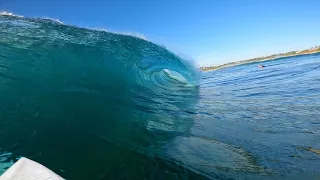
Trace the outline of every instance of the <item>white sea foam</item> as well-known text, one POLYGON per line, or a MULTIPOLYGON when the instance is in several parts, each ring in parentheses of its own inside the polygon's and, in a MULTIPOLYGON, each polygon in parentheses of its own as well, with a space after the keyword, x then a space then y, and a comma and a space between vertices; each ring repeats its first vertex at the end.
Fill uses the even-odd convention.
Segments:
POLYGON ((14 14, 11 12, 2 11, 1 10, 0 15, 11 16, 19 17, 23 17, 24 16, 14 14))
POLYGON ((41 19, 45 19, 50 20, 56 22, 60 24, 64 24, 64 22, 63 22, 58 19, 47 17, 41 17, 41 19))
MULTIPOLYGON (((25 16, 18 15, 11 12, 2 11, 1 10, 0 15, 9 16, 19 17, 23 17, 25 16)), ((63 22, 58 19, 47 17, 38 17, 41 19, 45 19, 57 22, 57 23, 64 24, 63 22)))
POLYGON ((116 34, 120 34, 136 37, 144 40, 148 40, 146 36, 140 33, 126 32, 120 32, 116 34))

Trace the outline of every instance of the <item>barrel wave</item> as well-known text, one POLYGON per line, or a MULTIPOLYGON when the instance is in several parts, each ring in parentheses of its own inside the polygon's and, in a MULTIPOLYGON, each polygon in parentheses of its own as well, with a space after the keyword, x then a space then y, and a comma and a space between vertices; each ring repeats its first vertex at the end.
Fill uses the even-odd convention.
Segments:
POLYGON ((31 50, 34 56, 41 54, 44 59, 49 57, 47 61, 65 61, 74 66, 81 65, 86 66, 86 70, 94 69, 99 66, 112 75, 113 78, 123 78, 137 84, 150 87, 159 85, 159 80, 162 87, 169 88, 180 83, 187 85, 198 86, 198 79, 195 69, 188 63, 179 57, 164 48, 153 43, 137 37, 112 33, 103 31, 92 30, 65 25, 59 22, 48 19, 35 19, 12 16, 6 16, 1 19, 2 34, 1 43, 8 46, 26 51, 31 50), (176 83, 171 83, 174 81, 166 81, 164 75, 163 70, 173 71, 181 75, 187 81, 176 81, 176 83))
POLYGON ((203 177, 187 169, 164 150, 165 145, 179 134, 188 133, 193 123, 192 116, 181 118, 187 112, 193 113, 198 97, 198 86, 199 74, 191 64, 164 48, 146 40, 137 37, 101 31, 86 29, 63 24, 60 22, 48 19, 19 17, 8 14, 0 16, 0 65, 1 101, 0 114, 2 121, 0 122, 2 163, 7 167, 21 156, 25 156, 44 164, 68 178, 75 179, 97 179, 101 176, 120 178, 119 176, 136 176, 140 179, 144 177, 158 176, 170 178, 180 175, 195 177, 203 177), (74 164, 75 158, 82 165, 74 164), (85 167, 86 173, 78 172, 85 167))

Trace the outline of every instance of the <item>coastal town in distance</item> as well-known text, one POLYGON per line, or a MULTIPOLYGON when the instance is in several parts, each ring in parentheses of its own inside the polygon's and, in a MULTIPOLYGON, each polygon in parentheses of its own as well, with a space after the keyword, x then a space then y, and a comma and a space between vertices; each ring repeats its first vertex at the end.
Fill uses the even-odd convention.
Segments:
POLYGON ((319 53, 320 51, 320 46, 315 46, 313 47, 308 49, 302 50, 292 51, 284 53, 280 53, 267 56, 259 57, 251 59, 245 60, 240 61, 232 62, 225 64, 217 66, 200 67, 201 70, 204 71, 208 71, 215 70, 227 67, 254 62, 258 62, 262 61, 273 60, 278 58, 285 57, 295 56, 309 54, 319 53))

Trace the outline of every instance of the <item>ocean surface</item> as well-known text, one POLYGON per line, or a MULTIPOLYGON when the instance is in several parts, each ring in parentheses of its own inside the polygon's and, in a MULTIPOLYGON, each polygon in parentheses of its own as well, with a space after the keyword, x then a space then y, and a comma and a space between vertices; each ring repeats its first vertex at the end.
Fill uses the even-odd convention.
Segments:
POLYGON ((26 157, 45 165, 66 179, 85 180, 122 179, 290 179, 320 179, 320 173, 320 128, 320 54, 307 55, 277 59, 261 63, 267 67, 261 69, 254 63, 226 68, 210 72, 199 72, 192 64, 161 46, 137 37, 75 27, 54 20, 1 15, 0 20, 0 175, 21 157, 26 157))

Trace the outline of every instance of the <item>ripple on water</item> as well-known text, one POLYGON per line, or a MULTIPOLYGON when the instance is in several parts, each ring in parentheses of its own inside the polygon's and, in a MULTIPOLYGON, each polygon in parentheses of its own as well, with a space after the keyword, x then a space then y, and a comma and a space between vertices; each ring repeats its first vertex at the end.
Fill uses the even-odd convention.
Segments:
POLYGON ((197 170, 212 177, 217 174, 224 174, 229 177, 232 173, 235 177, 242 173, 245 174, 249 172, 262 175, 268 175, 265 169, 257 164, 254 157, 248 152, 243 149, 227 144, 218 141, 213 139, 209 139, 200 137, 177 137, 168 147, 166 151, 171 156, 184 164, 184 165, 192 167, 197 170), (226 171, 229 174, 225 174, 226 171))
POLYGON ((13 159, 11 157, 12 153, 6 152, 1 152, 1 148, 0 150, 0 175, 4 173, 7 169, 13 165, 14 163, 13 159))

